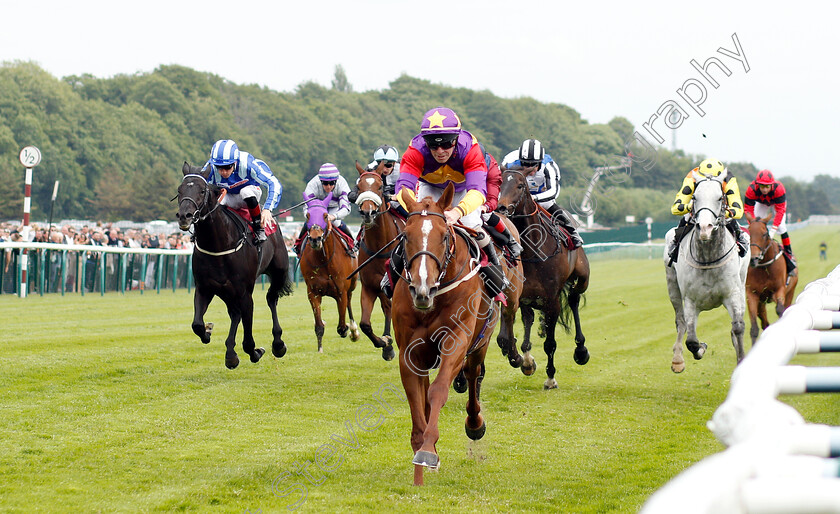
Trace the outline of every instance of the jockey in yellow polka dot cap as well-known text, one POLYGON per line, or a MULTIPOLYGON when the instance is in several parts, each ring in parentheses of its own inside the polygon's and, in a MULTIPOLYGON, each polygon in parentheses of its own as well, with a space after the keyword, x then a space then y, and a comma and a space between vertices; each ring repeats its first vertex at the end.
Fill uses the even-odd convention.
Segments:
POLYGON ((736 178, 730 174, 722 162, 716 159, 706 159, 687 174, 671 208, 671 214, 683 216, 675 233, 673 240, 669 241, 668 249, 671 263, 677 260, 680 241, 692 229, 691 218, 691 211, 693 196, 696 184, 695 176, 699 175, 710 178, 723 177, 723 187, 727 208, 724 214, 727 220, 726 225, 737 239, 739 255, 743 257, 750 246, 744 232, 736 220, 742 218, 744 211, 744 206, 736 178))

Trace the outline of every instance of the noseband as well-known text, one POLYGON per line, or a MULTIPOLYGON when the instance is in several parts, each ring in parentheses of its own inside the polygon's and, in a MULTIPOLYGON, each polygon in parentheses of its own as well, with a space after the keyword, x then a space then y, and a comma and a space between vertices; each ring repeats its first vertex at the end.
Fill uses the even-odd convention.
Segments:
MULTIPOLYGON (((386 211, 383 207, 385 204, 382 194, 369 190, 360 193, 355 202, 359 208, 362 215, 368 225, 373 224, 377 217, 386 211), (369 214, 361 210, 361 206, 366 201, 372 201, 376 206, 376 210, 369 214), (371 220, 368 222, 368 216, 371 220)), ((374 176, 380 179, 380 192, 385 184, 381 176, 375 172, 371 171, 368 171, 361 174, 359 178, 359 184, 367 176, 374 176)))

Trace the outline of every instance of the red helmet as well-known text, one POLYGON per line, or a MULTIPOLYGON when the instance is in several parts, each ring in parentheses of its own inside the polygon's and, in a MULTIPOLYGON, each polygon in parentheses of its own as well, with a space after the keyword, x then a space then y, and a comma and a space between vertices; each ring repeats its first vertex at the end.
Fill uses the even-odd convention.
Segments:
POLYGON ((775 181, 774 177, 771 171, 766 169, 758 172, 758 173, 755 179, 755 183, 761 185, 774 185, 775 181))

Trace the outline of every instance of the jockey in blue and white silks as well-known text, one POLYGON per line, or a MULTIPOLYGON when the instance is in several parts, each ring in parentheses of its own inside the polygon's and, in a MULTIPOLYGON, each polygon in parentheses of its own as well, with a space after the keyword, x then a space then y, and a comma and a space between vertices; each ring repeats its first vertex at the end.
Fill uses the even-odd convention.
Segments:
POLYGON ((247 209, 250 213, 257 243, 265 242, 264 226, 275 224, 270 212, 278 206, 282 193, 282 186, 273 174, 268 164, 248 153, 240 150, 233 140, 219 140, 212 146, 211 156, 202 169, 203 172, 209 169, 208 182, 228 190, 220 203, 235 209, 247 209), (262 194, 261 185, 266 186, 267 197, 261 211, 259 204, 262 194))
POLYGON ((536 139, 526 139, 518 149, 511 152, 505 156, 502 162, 502 169, 519 167, 524 175, 529 186, 529 191, 534 201, 549 212, 553 220, 565 229, 573 239, 570 248, 583 247, 583 241, 578 232, 574 220, 562 209, 557 205, 556 200, 560 190, 561 177, 558 165, 546 152, 540 141, 536 139))

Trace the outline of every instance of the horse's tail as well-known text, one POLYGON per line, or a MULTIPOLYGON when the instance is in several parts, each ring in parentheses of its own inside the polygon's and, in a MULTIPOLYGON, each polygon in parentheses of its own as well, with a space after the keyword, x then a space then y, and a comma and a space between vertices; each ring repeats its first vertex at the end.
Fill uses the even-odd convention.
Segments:
POLYGON ((292 279, 294 271, 291 266, 286 267, 285 275, 282 281, 282 285, 279 290, 279 297, 287 296, 292 294, 294 290, 293 279, 292 279))
POLYGON ((572 278, 565 283, 559 294, 559 299, 560 309, 558 319, 558 324, 559 322, 567 333, 570 333, 573 322, 571 318, 572 310, 569 300, 569 296, 573 294, 578 295, 580 300, 579 308, 584 307, 586 303, 586 298, 584 293, 575 292, 574 289, 577 285, 578 278, 573 276, 572 278))

